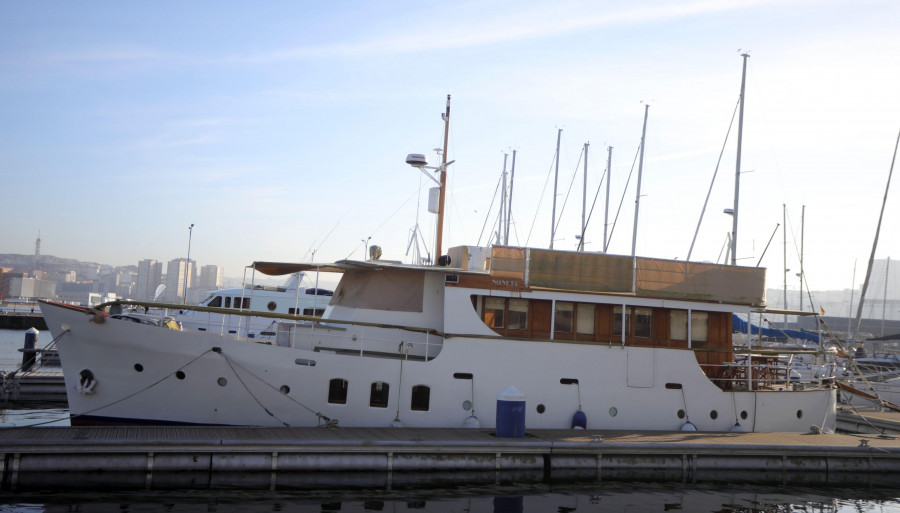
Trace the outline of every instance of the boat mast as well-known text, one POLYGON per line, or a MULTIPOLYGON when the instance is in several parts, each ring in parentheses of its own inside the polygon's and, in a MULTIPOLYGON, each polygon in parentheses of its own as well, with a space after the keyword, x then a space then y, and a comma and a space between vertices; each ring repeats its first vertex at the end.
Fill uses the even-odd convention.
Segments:
POLYGON ((886 261, 885 278, 883 297, 882 321, 881 328, 881 336, 885 336, 885 325, 887 296, 887 292, 889 281, 888 279, 889 275, 890 257, 888 256, 886 261))
POLYGON ((445 127, 442 157, 442 163, 440 169, 440 183, 439 208, 437 221, 436 248, 435 258, 438 263, 442 255, 442 237, 445 201, 446 177, 448 146, 448 140, 450 116, 450 103, 451 95, 447 94, 446 112, 441 115, 445 123, 445 127))
POLYGON ((506 223, 504 241, 504 245, 509 245, 509 231, 511 220, 511 209, 513 194, 513 186, 516 155, 517 151, 513 149, 512 158, 511 169, 510 173, 509 192, 507 207, 506 223))
MULTIPOLYGON (((786 228, 783 232, 783 307, 786 312, 788 310, 787 293, 787 275, 789 271, 787 267, 786 254, 786 245, 787 247, 786 234, 786 228)), ((787 228, 786 219, 786 204, 783 204, 783 222, 787 228)), ((783 326, 786 330, 787 327, 788 317, 785 312, 783 320, 783 326)))
POLYGON ((606 200, 604 222, 604 229, 603 252, 606 253, 608 248, 607 230, 608 228, 609 201, 611 177, 611 159, 613 147, 609 145, 608 150, 607 177, 606 200))
POLYGON ((554 189, 553 200, 553 206, 551 228, 551 237, 549 249, 553 250, 555 236, 556 222, 556 211, 557 193, 558 175, 559 167, 560 145, 561 135, 562 129, 560 128, 558 132, 555 161, 554 189))
POLYGON ((584 240, 586 228, 586 202, 588 163, 588 156, 589 142, 584 143, 584 175, 583 200, 581 234, 578 249, 580 251, 584 251, 584 240))
POLYGON ((505 217, 507 213, 506 205, 507 199, 507 173, 506 169, 508 154, 504 152, 503 156, 504 156, 503 168, 501 178, 501 201, 500 206, 499 221, 496 240, 498 244, 503 243, 504 239, 508 237, 507 226, 507 221, 505 217))
POLYGON ((733 227, 731 237, 731 261, 732 265, 737 265, 737 247, 738 215, 739 197, 739 187, 741 168, 742 131, 743 125, 745 94, 746 67, 749 54, 745 53, 740 55, 743 57, 743 66, 740 96, 739 119, 737 142, 736 171, 734 203, 733 212, 733 227))
POLYGON ((885 189, 884 196, 871 252, 869 260, 865 279, 862 288, 856 318, 856 325, 853 331, 853 341, 855 339, 860 327, 861 322, 861 318, 866 292, 871 274, 873 263, 878 241, 884 211, 887 199, 890 182, 896 159, 897 150, 900 145, 900 132, 897 139, 887 182, 885 189))
POLYGON ((632 246, 632 293, 636 295, 636 243, 638 222, 639 210, 639 203, 641 191, 642 172, 645 144, 646 129, 649 107, 648 103, 645 107, 645 111, 640 148, 640 156, 638 170, 639 170, 637 182, 635 206, 632 246))
MULTIPOLYGON (((803 303, 804 281, 803 270, 804 248, 805 217, 805 205, 802 206, 801 221, 801 237, 800 260, 800 271, 798 275, 800 283, 800 293, 799 310, 803 312, 803 303)), ((809 307, 813 308, 812 303, 809 307)))

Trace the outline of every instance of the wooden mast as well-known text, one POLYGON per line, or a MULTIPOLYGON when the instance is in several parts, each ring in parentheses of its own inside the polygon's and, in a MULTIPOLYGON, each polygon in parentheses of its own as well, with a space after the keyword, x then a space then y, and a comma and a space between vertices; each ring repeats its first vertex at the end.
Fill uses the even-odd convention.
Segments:
POLYGON ((445 203, 446 178, 448 143, 450 112, 450 102, 451 96, 447 94, 446 112, 441 115, 445 123, 445 127, 442 157, 442 163, 440 167, 440 183, 439 208, 437 221, 436 248, 435 258, 439 266, 442 254, 442 241, 443 223, 445 203))

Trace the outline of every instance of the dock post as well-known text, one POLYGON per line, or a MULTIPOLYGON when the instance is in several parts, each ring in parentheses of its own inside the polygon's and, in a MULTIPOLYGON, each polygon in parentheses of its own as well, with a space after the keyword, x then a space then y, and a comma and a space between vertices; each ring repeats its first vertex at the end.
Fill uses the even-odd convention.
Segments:
POLYGON ((22 372, 27 372, 31 370, 35 363, 36 359, 36 354, 35 349, 39 331, 32 327, 26 331, 23 347, 23 355, 21 368, 22 372))

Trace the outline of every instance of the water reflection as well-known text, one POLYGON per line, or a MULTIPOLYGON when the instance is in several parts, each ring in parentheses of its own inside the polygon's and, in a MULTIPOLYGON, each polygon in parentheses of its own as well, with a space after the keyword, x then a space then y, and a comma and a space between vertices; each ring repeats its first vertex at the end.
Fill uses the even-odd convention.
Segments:
POLYGON ((852 489, 770 488, 668 485, 631 483, 596 483, 558 488, 545 485, 522 485, 448 488, 423 491, 394 492, 313 490, 302 492, 245 492, 229 491, 209 492, 187 491, 126 493, 96 493, 78 492, 62 495, 55 492, 34 492, 5 497, 0 511, 95 512, 195 511, 252 513, 271 512, 321 513, 328 512, 412 512, 509 513, 542 512, 570 513, 583 512, 661 512, 682 511, 718 513, 794 512, 798 511, 854 513, 900 511, 900 489, 876 491, 852 489))

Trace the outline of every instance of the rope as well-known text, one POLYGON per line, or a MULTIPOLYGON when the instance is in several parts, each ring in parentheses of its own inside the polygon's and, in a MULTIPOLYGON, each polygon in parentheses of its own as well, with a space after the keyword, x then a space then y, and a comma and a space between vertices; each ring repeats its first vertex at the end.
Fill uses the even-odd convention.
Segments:
MULTIPOLYGON (((12 371, 6 371, 0 372, 0 382, 5 381, 6 378, 13 378, 17 373, 23 369, 22 364, 18 368, 12 371)), ((53 339, 46 345, 41 349, 35 352, 42 352, 46 351, 58 341, 65 335, 69 333, 69 329, 62 331, 62 333, 53 339)), ((42 361, 41 366, 45 363, 42 361)))
POLYGON ((617 223, 618 218, 620 214, 623 204, 625 195, 633 173, 636 162, 640 153, 640 144, 635 155, 631 169, 628 176, 616 214, 614 221, 610 230, 609 236, 605 244, 611 241, 612 236, 617 223))
MULTIPOLYGON (((229 367, 246 391, 263 410, 270 416, 276 419, 285 427, 290 427, 290 425, 275 415, 267 408, 262 403, 253 393, 246 384, 241 377, 235 370, 230 359, 223 354, 221 350, 216 351, 215 352, 224 358, 229 367)), ((251 376, 256 377, 251 374, 251 376)))
MULTIPOLYGON (((238 379, 248 392, 254 399, 267 413, 286 426, 290 426, 270 412, 252 393, 234 369, 235 366, 271 389, 280 393, 280 390, 275 387, 236 362, 232 362, 221 350, 216 352, 225 359, 238 379)), ((299 402, 290 396, 282 394, 282 396, 321 419, 326 421, 325 427, 335 427, 339 421, 336 419, 332 419, 299 402)))
MULTIPOLYGON (((54 423, 63 420, 70 420, 83 416, 88 415, 117 404, 144 392, 154 387, 175 374, 175 371, 163 377, 144 388, 126 396, 120 398, 110 403, 79 414, 71 415, 63 419, 56 419, 31 425, 29 426, 39 426, 54 423)), ((186 364, 176 369, 176 371, 184 369, 203 356, 213 350, 210 349, 192 359, 186 364)), ((5 428, 12 427, 14 426, 0 426, 0 428, 5 428)))

